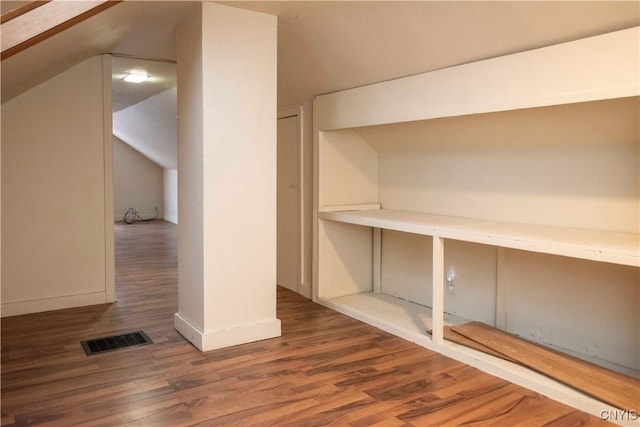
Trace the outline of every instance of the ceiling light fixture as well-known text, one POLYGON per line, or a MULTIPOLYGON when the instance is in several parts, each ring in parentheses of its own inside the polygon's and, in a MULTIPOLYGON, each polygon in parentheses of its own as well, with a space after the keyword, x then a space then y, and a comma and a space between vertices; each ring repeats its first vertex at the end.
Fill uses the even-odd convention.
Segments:
POLYGON ((148 75, 144 72, 130 72, 124 76, 124 80, 125 82, 134 83, 140 83, 145 81, 149 79, 150 76, 148 75))

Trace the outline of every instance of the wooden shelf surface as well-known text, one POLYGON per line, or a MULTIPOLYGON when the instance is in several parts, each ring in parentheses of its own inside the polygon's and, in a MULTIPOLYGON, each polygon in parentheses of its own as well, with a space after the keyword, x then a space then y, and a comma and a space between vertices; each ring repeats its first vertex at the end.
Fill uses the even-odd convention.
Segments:
MULTIPOLYGON (((388 294, 370 292, 331 298, 318 298, 318 302, 326 306, 380 328, 388 332, 417 343, 426 344, 431 341, 430 336, 427 332, 432 329, 432 309, 388 294)), ((468 320, 444 313, 444 325, 452 326, 468 322, 468 320)))
POLYGON ((454 326, 452 330, 463 337, 491 350, 497 352, 499 357, 503 357, 539 372, 618 408, 636 411, 640 410, 640 380, 635 379, 567 355, 554 351, 478 322, 471 322, 466 324, 454 326))
POLYGON ((339 222, 444 238, 503 247, 630 266, 640 267, 640 234, 630 233, 539 225, 490 221, 458 217, 384 209, 345 211, 320 212, 319 218, 339 222))

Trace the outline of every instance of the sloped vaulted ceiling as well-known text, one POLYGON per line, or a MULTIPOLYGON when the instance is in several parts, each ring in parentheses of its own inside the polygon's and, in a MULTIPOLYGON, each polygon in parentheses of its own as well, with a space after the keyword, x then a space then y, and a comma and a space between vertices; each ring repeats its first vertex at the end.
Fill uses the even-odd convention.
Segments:
MULTIPOLYGON (((308 101, 316 95, 555 44, 640 25, 640 1, 496 1, 229 1, 220 3, 278 16, 278 106, 285 106, 308 101)), ((127 0, 2 62, 1 93, 3 102, 82 61, 94 55, 108 53, 175 61, 175 28, 184 13, 194 3, 189 1, 135 1, 127 0)), ((146 102, 121 113, 114 121, 114 133, 134 146, 133 137, 140 137, 140 124, 146 121, 145 139, 159 141, 166 132, 159 129, 166 126, 142 111, 146 105, 160 117, 174 114, 163 110, 158 103, 169 100, 170 91, 151 98, 148 94, 116 106, 117 110, 147 98, 146 102), (129 114, 140 122, 123 118, 129 114)), ((164 167, 175 168, 175 162, 168 159, 167 147, 145 154, 164 167)), ((2 1, 4 13, 7 5, 22 3, 2 1)))
POLYGON ((640 1, 460 1, 295 1, 291 2, 233 1, 226 4, 278 15, 278 105, 285 106, 308 100, 317 95, 528 50, 636 26, 640 24, 640 1))
POLYGON ((112 56, 112 86, 113 134, 121 140, 160 166, 166 169, 177 169, 177 133, 176 118, 177 114, 176 63, 167 60, 155 61, 126 57, 112 56), (140 83, 129 83, 124 80, 125 75, 133 70, 143 72, 150 77, 147 81, 140 83))
POLYGON ((93 56, 106 53, 166 60, 175 60, 175 25, 192 2, 186 1, 124 1, 114 6, 3 61, 1 68, 1 94, 3 103, 83 61, 93 56))
POLYGON ((120 139, 128 144, 165 169, 177 169, 176 89, 175 87, 152 96, 139 103, 128 107, 113 114, 113 134, 120 139))
MULTIPOLYGON (((279 1, 233 1, 220 3, 276 15, 279 19, 278 50, 278 105, 284 106, 309 100, 315 95, 545 46, 640 25, 640 1, 466 1, 279 1)), ((2 63, 2 102, 83 60, 100 53, 112 53, 173 60, 175 56, 175 26, 192 1, 133 1, 127 0, 7 60, 2 63)))

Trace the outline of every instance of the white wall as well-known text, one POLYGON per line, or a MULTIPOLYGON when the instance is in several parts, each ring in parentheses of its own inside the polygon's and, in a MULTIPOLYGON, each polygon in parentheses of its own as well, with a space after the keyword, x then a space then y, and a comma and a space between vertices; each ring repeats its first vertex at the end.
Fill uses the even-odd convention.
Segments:
POLYGON ((302 221, 302 277, 303 295, 309 298, 313 296, 312 285, 313 229, 313 122, 312 100, 302 104, 302 157, 301 161, 302 167, 302 211, 301 215, 302 221))
POLYGON ((175 87, 152 96, 138 103, 116 112, 113 115, 113 134, 133 147, 148 158, 163 168, 172 169, 177 168, 176 91, 175 87))
POLYGON ((111 141, 105 138, 105 98, 110 104, 110 88, 103 92, 103 59, 95 56, 2 105, 2 315, 6 316, 82 305, 103 303, 109 299, 109 272, 114 268, 105 261, 112 250, 113 240, 105 226, 111 210, 105 188, 110 188, 110 177, 105 165, 110 163, 111 141))
POLYGON ((638 75, 640 71, 640 26, 628 29, 547 47, 466 64, 320 96, 315 99, 314 127, 318 130, 324 130, 484 113, 589 101, 595 99, 611 99, 640 94, 638 75))
MULTIPOLYGON (((177 123, 178 147, 178 208, 181 213, 181 222, 178 235, 178 283, 179 305, 178 310, 184 321, 197 331, 204 331, 204 292, 203 235, 204 231, 202 199, 203 187, 203 123, 202 106, 203 102, 202 25, 202 12, 200 4, 196 4, 183 19, 176 31, 177 55, 177 73, 179 90, 177 98, 177 109, 180 117, 177 123)), ((197 337, 188 338, 192 343, 197 337)))
POLYGON ((507 250, 501 262, 502 273, 509 279, 504 283, 506 300, 506 326, 508 331, 532 340, 587 356, 594 357, 603 362, 612 362, 613 366, 633 368, 636 376, 640 374, 640 277, 639 268, 512 250, 507 250))
POLYGON ((206 298, 209 303, 205 326, 209 331, 222 331, 234 328, 276 323, 279 336, 279 323, 276 318, 275 296, 276 248, 276 162, 277 17, 208 3, 203 3, 203 19, 206 24, 203 30, 204 50, 203 69, 207 71, 204 87, 204 156, 206 164, 203 171, 204 191, 203 210, 207 214, 204 239, 206 298))
POLYGON ((159 220, 163 216, 164 200, 163 169, 114 135, 113 140, 114 214, 114 221, 121 221, 128 208, 135 208, 143 219, 156 218, 156 208, 159 220))
POLYGON ((640 110, 637 97, 620 99, 415 122, 363 128, 356 132, 379 153, 379 202, 387 208, 493 220, 630 232, 638 232, 638 195, 640 191, 638 153, 639 120, 640 110))
POLYGON ((176 224, 178 224, 178 175, 177 170, 167 169, 163 169, 163 183, 164 198, 163 220, 176 224))
POLYGON ((179 237, 179 311, 175 318, 176 329, 200 349, 207 350, 280 335, 280 323, 276 316, 276 118, 277 25, 276 17, 205 2, 197 5, 178 27, 178 93, 179 207, 181 218, 179 237))
POLYGON ((300 274, 301 285, 298 293, 308 298, 312 298, 312 272, 313 234, 313 120, 312 101, 310 100, 301 104, 278 108, 278 118, 288 117, 292 115, 298 115, 301 139, 299 153, 300 174, 301 224, 300 231, 297 237, 301 243, 300 274))

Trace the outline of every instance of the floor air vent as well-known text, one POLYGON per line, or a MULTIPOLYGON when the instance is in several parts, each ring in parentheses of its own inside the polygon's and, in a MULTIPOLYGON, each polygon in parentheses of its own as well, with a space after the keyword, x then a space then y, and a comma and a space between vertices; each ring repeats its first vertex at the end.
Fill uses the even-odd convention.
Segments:
POLYGON ((80 342, 87 356, 133 347, 150 344, 154 342, 142 331, 137 331, 119 335, 94 339, 80 342))

